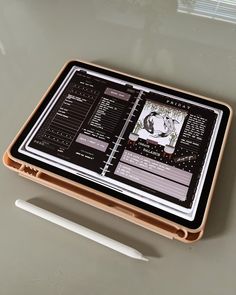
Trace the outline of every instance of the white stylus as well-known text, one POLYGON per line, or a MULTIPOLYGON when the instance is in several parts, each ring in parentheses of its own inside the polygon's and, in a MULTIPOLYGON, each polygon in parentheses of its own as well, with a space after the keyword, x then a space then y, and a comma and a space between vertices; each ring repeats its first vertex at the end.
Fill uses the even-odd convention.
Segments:
POLYGON ((132 258, 141 260, 148 261, 148 259, 142 255, 139 251, 117 241, 98 233, 76 223, 66 219, 53 213, 20 199, 15 201, 15 205, 20 208, 31 213, 49 221, 60 226, 69 230, 85 237, 114 250, 132 258))

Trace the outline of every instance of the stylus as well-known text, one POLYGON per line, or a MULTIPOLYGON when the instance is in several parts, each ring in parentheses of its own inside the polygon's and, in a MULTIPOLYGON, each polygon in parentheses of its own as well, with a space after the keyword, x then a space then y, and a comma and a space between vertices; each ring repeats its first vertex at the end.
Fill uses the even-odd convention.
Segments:
POLYGON ((46 210, 21 199, 17 199, 15 202, 15 205, 20 208, 42 218, 69 230, 85 237, 96 242, 114 250, 132 258, 147 261, 149 260, 145 257, 137 250, 119 242, 103 235, 85 227, 69 220, 63 217, 59 216, 54 213, 50 212, 46 210))

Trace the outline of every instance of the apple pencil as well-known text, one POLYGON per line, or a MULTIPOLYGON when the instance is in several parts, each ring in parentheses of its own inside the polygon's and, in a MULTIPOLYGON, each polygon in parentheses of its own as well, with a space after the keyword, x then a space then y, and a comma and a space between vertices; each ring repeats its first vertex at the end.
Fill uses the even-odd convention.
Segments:
POLYGON ((123 254, 132 258, 141 260, 148 261, 148 259, 142 255, 139 251, 117 241, 103 235, 76 223, 66 219, 53 213, 32 204, 23 200, 19 199, 15 201, 15 205, 20 208, 31 213, 49 221, 60 226, 94 241, 105 246, 123 254))

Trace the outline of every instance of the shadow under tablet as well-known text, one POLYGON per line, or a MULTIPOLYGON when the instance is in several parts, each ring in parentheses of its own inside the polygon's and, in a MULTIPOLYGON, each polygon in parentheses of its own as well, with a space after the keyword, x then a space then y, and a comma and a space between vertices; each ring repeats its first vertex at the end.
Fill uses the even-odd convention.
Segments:
MULTIPOLYGON (((225 152, 224 152, 222 164, 219 171, 219 176, 218 181, 216 185, 209 213, 209 217, 206 226, 206 230, 203 239, 215 238, 215 236, 219 236, 226 232, 229 226, 231 210, 230 211, 232 202, 234 185, 236 182, 236 162, 235 149, 236 127, 236 119, 234 114, 232 121, 232 125, 230 129, 230 133, 228 139, 225 152)), ((235 111, 236 108, 236 102, 232 101, 229 102, 235 111)))

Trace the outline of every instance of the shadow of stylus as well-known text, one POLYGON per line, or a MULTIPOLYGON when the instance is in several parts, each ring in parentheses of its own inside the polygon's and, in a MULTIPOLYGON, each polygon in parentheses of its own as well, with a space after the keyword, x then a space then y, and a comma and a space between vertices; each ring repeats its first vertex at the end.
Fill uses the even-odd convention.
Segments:
POLYGON ((93 221, 85 216, 81 216, 81 213, 77 214, 71 210, 63 208, 57 204, 51 202, 40 197, 36 197, 27 201, 30 203, 44 209, 56 214, 69 220, 73 222, 77 223, 90 229, 101 234, 118 241, 135 249, 141 252, 144 256, 155 257, 160 257, 159 253, 154 248, 147 244, 143 241, 139 239, 134 238, 117 230, 116 228, 109 226, 93 221))

